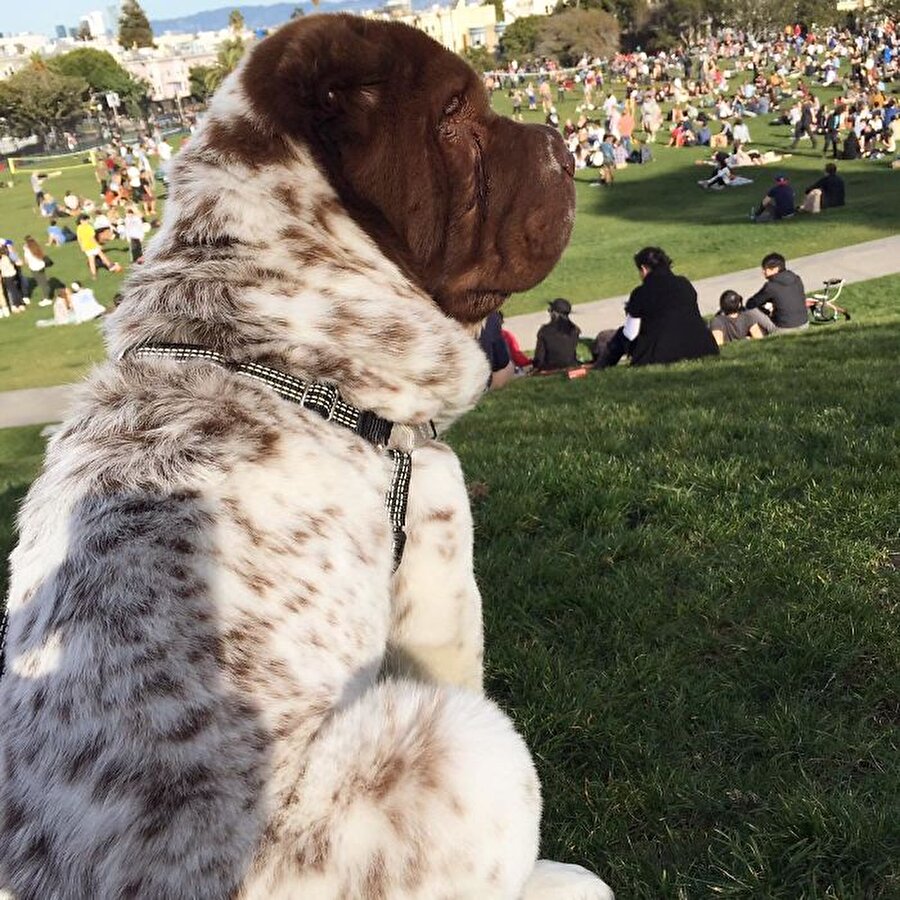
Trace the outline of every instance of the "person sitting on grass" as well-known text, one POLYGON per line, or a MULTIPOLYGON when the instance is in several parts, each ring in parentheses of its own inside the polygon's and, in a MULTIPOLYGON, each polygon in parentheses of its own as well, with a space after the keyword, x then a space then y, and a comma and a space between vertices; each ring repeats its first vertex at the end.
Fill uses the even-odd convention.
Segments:
POLYGON ((720 150, 716 155, 717 171, 708 179, 702 179, 698 181, 698 185, 704 189, 723 190, 732 181, 733 177, 732 173, 728 165, 727 154, 720 150))
POLYGON ((843 180, 837 173, 837 166, 833 163, 828 163, 825 167, 825 175, 805 190, 805 198, 798 210, 812 214, 818 214, 824 209, 845 206, 845 184, 843 180))
POLYGON ((106 308, 97 301, 92 289, 84 287, 78 282, 72 282, 68 299, 72 314, 72 322, 76 324, 94 319, 105 314, 106 308))
POLYGON ((563 298, 556 298, 548 306, 550 321, 541 327, 537 333, 536 346, 533 362, 535 372, 551 372, 578 366, 577 349, 580 330, 569 318, 572 308, 570 302, 563 298))
POLYGON ((94 227, 85 213, 79 217, 79 223, 76 230, 76 235, 79 246, 86 257, 92 278, 96 279, 97 273, 97 259, 102 262, 104 266, 112 272, 121 272, 121 266, 117 263, 111 263, 98 242, 94 227))
POLYGON ((626 305, 626 320, 622 330, 624 338, 631 341, 630 350, 632 366, 665 363, 718 354, 718 348, 699 312, 696 290, 688 279, 671 271, 672 261, 660 247, 645 247, 635 255, 634 261, 643 283, 633 290, 626 305))
POLYGON ((503 313, 499 313, 501 329, 501 334, 507 346, 508 351, 516 370, 517 374, 523 373, 531 368, 533 364, 533 360, 522 351, 518 341, 514 334, 507 329, 502 327, 504 323, 503 313))
POLYGON ((800 277, 786 268, 786 261, 783 255, 774 252, 766 255, 760 264, 766 282, 746 303, 747 309, 763 309, 769 313, 779 333, 788 331, 801 330, 809 327, 805 288, 800 277))
POLYGON ((792 217, 796 212, 794 193, 787 176, 783 174, 777 174, 774 180, 774 185, 767 193, 758 207, 751 211, 751 221, 758 223, 777 221, 792 217))
POLYGON ((73 216, 78 215, 81 211, 81 200, 71 190, 67 189, 63 199, 64 206, 68 214, 73 216))
POLYGON ((39 207, 40 215, 45 218, 50 218, 59 214, 60 212, 57 202, 53 196, 53 195, 48 192, 43 195, 39 207))
POLYGON ((720 297, 719 303, 720 307, 719 311, 710 323, 709 329, 717 345, 721 346, 734 340, 760 339, 776 331, 776 325, 759 309, 744 309, 742 296, 733 290, 726 290, 720 297))

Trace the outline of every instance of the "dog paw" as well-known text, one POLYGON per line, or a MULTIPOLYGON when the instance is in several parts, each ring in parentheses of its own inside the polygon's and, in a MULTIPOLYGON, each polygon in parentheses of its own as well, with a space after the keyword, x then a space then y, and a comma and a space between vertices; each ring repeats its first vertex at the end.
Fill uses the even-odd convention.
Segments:
POLYGON ((522 900, 614 900, 614 893, 602 880, 581 866, 539 859, 531 876, 526 884, 522 900))

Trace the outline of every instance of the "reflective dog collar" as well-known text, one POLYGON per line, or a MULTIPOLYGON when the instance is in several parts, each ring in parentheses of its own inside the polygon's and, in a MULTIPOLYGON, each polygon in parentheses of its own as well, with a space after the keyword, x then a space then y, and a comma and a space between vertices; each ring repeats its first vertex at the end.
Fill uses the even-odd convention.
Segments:
POLYGON ((193 345, 169 343, 141 343, 124 352, 123 358, 164 358, 178 361, 195 360, 207 361, 266 385, 282 398, 316 412, 325 420, 339 425, 357 434, 380 451, 386 452, 394 461, 391 483, 385 497, 385 505, 392 528, 392 549, 394 571, 399 566, 406 540, 405 527, 411 469, 411 452, 386 448, 394 423, 368 410, 361 410, 343 400, 336 386, 323 382, 303 380, 274 368, 254 362, 238 363, 209 348, 193 345))

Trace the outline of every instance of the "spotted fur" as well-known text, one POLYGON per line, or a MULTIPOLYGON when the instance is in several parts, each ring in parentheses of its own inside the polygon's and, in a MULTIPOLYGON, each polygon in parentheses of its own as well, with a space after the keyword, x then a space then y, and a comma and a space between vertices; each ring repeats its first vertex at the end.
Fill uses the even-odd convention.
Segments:
MULTIPOLYGON (((482 637, 479 593, 472 574, 472 526, 459 464, 447 447, 430 440, 414 452, 406 554, 394 574, 384 499, 391 472, 387 456, 355 435, 277 397, 266 388, 207 362, 119 358, 128 347, 145 340, 188 342, 337 384, 348 401, 396 421, 394 444, 409 444, 427 421, 451 422, 475 403, 487 379, 485 359, 465 328, 425 289, 429 276, 409 253, 391 253, 336 185, 336 176, 299 135, 266 119, 246 80, 253 66, 280 66, 280 45, 264 43, 215 97, 207 120, 174 162, 165 223, 132 278, 108 334, 111 360, 89 376, 75 411, 48 447, 46 462, 21 511, 19 544, 12 557, 7 674, 0 685, 0 886, 23 900, 83 898, 359 898, 604 898, 608 889, 584 870, 537 865, 540 790, 530 755, 508 719, 481 692, 482 637)), ((361 28, 335 16, 334 23, 290 26, 297 35, 361 28)), ((444 307, 464 302, 447 293, 444 307)))

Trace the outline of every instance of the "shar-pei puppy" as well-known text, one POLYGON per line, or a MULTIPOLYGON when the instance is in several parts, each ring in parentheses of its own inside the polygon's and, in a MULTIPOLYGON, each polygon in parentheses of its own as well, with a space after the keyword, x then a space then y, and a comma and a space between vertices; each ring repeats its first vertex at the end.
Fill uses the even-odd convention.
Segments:
POLYGON ((75 410, 50 444, 47 460, 21 511, 21 540, 13 555, 6 668, 0 687, 0 886, 22 900, 220 898, 371 900, 382 898, 607 898, 610 889, 582 868, 537 861, 541 800, 533 760, 508 719, 481 692, 482 641, 480 599, 472 571, 472 527, 460 465, 433 433, 477 403, 489 374, 471 328, 513 292, 532 287, 551 270, 568 240, 574 215, 573 165, 558 133, 496 116, 473 70, 423 34, 407 27, 342 16, 318 16, 287 25, 260 43, 217 93, 202 124, 173 162, 164 223, 109 322, 110 360, 90 376, 75 410))

